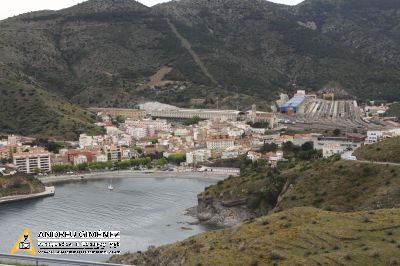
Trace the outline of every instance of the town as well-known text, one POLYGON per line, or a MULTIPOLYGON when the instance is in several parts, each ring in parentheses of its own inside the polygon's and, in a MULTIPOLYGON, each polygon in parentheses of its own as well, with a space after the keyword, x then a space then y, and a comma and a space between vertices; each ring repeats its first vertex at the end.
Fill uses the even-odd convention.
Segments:
POLYGON ((97 126, 104 128, 104 134, 92 136, 82 133, 77 141, 51 141, 13 135, 4 136, 0 141, 0 175, 10 175, 19 172, 41 175, 52 173, 73 174, 88 171, 127 169, 138 170, 146 170, 154 168, 166 171, 213 171, 214 173, 239 174, 239 169, 228 167, 213 167, 213 161, 245 158, 254 162, 264 160, 273 168, 280 162, 288 159, 287 151, 293 146, 318 151, 318 156, 329 157, 336 154, 341 155, 343 159, 357 160, 352 154, 354 150, 363 145, 371 144, 390 137, 400 136, 400 128, 395 119, 382 118, 385 108, 381 106, 373 106, 359 107, 355 101, 334 101, 334 95, 323 95, 323 99, 317 99, 317 95, 308 95, 303 91, 298 91, 291 99, 286 95, 282 95, 270 112, 259 112, 254 104, 250 110, 242 112, 237 110, 185 109, 156 102, 149 102, 139 105, 139 109, 90 108, 98 117, 97 126))

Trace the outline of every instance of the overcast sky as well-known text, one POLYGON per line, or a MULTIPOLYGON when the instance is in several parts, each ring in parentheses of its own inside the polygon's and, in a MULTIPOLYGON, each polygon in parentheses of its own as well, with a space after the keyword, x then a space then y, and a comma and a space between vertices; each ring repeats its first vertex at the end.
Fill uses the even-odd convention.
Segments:
MULTIPOLYGON (((12 16, 32 11, 42 10, 47 9, 56 10, 71 6, 84 1, 82 0, 1 0, 0 16, 0 20, 12 16)), ((138 1, 148 6, 163 2, 167 2, 167 0, 140 0, 138 1)), ((280 3, 293 5, 303 1, 301 0, 271 0, 269 1, 280 3)))

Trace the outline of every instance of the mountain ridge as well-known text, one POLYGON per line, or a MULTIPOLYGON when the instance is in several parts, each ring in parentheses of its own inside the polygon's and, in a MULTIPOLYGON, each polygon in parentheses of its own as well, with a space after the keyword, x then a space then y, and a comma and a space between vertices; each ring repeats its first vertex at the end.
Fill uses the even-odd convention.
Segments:
MULTIPOLYGON (((294 93, 298 88, 316 92, 322 89, 329 89, 332 84, 347 92, 350 97, 362 101, 370 99, 394 101, 400 97, 399 79, 400 73, 400 6, 393 0, 368 0, 363 4, 353 0, 333 0, 329 1, 309 0, 295 6, 286 6, 261 0, 243 1, 232 0, 222 1, 189 0, 168 2, 151 7, 147 7, 133 0, 92 0, 58 11, 46 11, 30 13, 0 21, 0 61, 6 70, 0 73, 0 78, 26 83, 26 78, 48 91, 55 93, 82 107, 94 106, 131 108, 144 101, 157 99, 166 103, 190 108, 190 97, 221 98, 221 108, 249 108, 252 101, 257 102, 262 109, 281 92, 294 93), (164 68, 172 69, 163 78, 171 82, 149 85, 150 78, 164 68), (234 104, 235 91, 241 91, 234 104)), ((204 107, 212 108, 216 105, 210 103, 204 107)))

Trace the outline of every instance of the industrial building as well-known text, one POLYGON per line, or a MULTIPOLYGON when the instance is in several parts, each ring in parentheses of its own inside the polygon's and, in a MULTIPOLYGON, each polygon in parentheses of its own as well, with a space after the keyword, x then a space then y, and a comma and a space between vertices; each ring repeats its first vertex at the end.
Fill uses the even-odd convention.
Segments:
POLYGON ((129 109, 111 108, 89 108, 90 111, 97 113, 101 113, 104 115, 109 115, 113 117, 121 116, 122 117, 126 119, 132 119, 137 120, 142 119, 146 117, 146 113, 144 110, 134 109, 129 109))
POLYGON ((230 110, 224 110, 202 109, 185 109, 180 108, 173 110, 148 110, 148 114, 152 117, 167 119, 188 119, 198 117, 201 119, 217 119, 237 121, 239 116, 240 111, 230 110))
POLYGON ((294 97, 290 99, 290 100, 283 104, 279 107, 280 113, 291 114, 297 113, 304 112, 304 107, 302 107, 303 104, 306 98, 305 96, 294 96, 294 97))

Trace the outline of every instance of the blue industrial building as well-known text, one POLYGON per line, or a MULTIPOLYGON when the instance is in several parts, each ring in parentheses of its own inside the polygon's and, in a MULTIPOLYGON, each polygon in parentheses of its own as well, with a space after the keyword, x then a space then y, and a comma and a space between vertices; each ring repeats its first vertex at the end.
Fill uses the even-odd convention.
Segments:
POLYGON ((290 112, 297 113, 298 109, 299 106, 304 102, 305 98, 305 96, 295 96, 292 98, 287 102, 281 105, 279 109, 281 113, 287 113, 288 111, 290 112))

